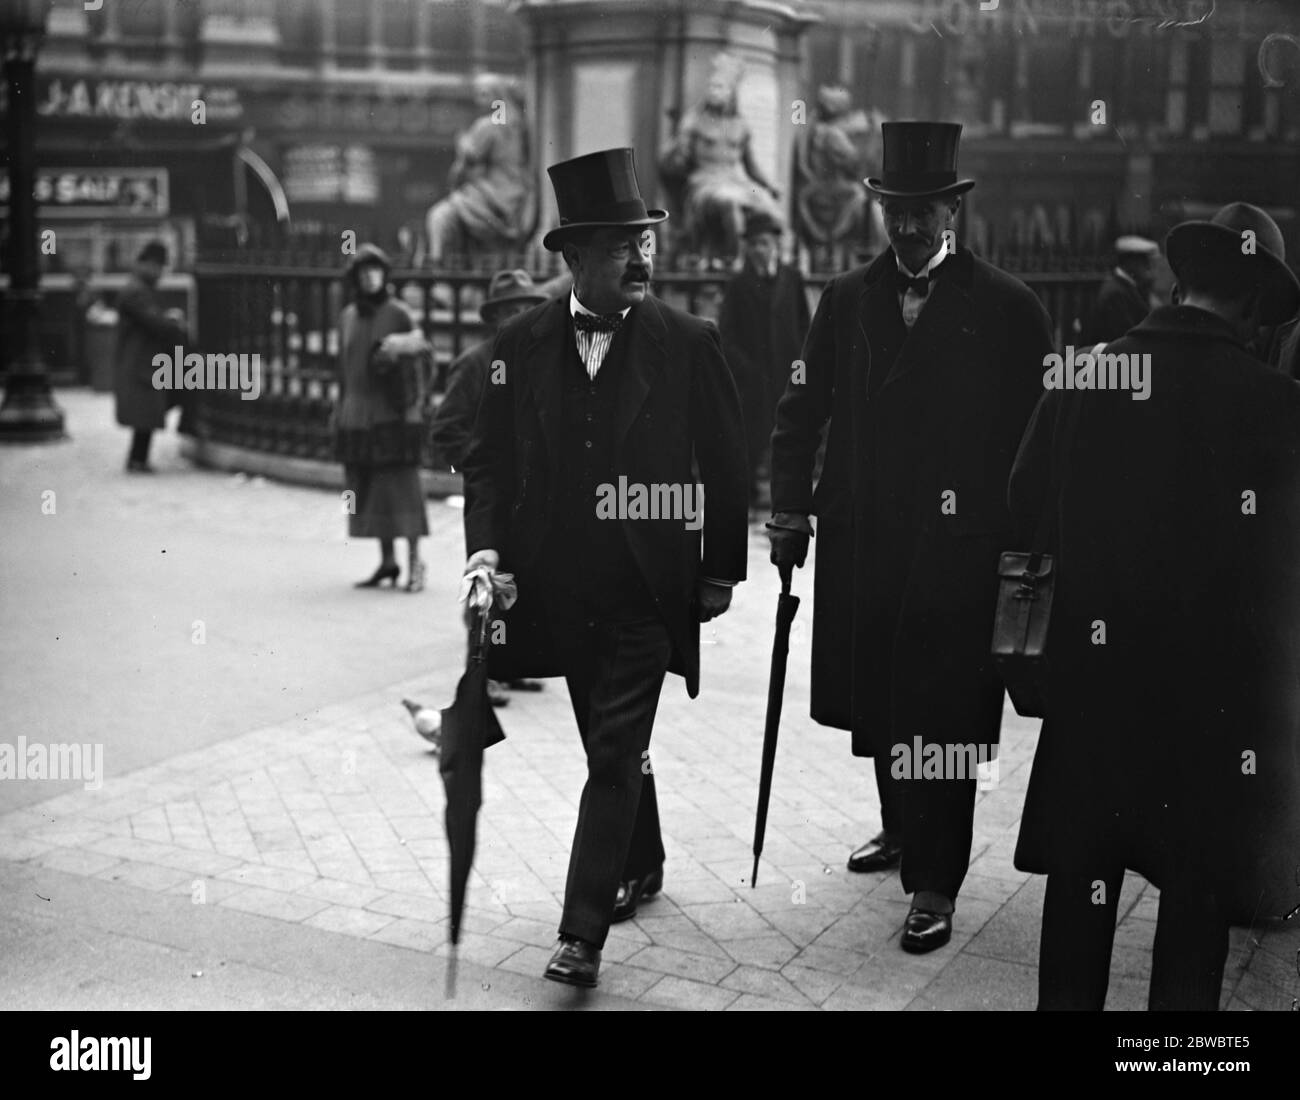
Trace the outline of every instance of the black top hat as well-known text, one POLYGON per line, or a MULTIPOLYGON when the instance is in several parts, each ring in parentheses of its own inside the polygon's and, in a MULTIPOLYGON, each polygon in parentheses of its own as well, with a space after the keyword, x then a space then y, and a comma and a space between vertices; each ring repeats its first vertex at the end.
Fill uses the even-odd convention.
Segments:
POLYGON ((886 122, 881 124, 883 147, 883 165, 881 178, 869 178, 864 181, 869 191, 884 198, 934 198, 965 193, 975 185, 973 179, 958 180, 956 168, 958 147, 962 128, 961 124, 936 122, 886 122))
POLYGON ((1263 210, 1248 203, 1235 202, 1222 207, 1210 221, 1194 220, 1178 224, 1168 234, 1165 249, 1169 264, 1176 277, 1188 261, 1198 257, 1206 258, 1213 266, 1233 270, 1243 281, 1256 280, 1262 289, 1261 323, 1267 325, 1281 324, 1295 315, 1300 306, 1300 282, 1285 262, 1285 241, 1278 224, 1263 210), (1252 251, 1243 251, 1247 230, 1255 243, 1252 251))
POLYGON ((572 230, 603 227, 644 227, 664 221, 668 216, 666 211, 646 208, 640 192, 635 170, 634 151, 630 148, 615 148, 584 155, 548 167, 560 217, 560 225, 543 236, 543 246, 550 251, 558 251, 572 230))

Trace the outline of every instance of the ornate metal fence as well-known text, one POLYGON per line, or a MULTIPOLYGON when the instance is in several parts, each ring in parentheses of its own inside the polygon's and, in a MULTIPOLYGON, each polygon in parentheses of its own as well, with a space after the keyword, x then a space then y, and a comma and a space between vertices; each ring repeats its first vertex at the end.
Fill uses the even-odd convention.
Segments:
MULTIPOLYGON (((337 395, 337 319, 346 301, 338 266, 316 266, 313 256, 283 256, 256 262, 209 261, 198 265, 198 339, 203 352, 260 354, 263 388, 259 400, 243 401, 237 392, 202 393, 198 416, 199 430, 205 439, 284 456, 332 461, 330 417, 337 395)), ((428 385, 436 403, 445 388, 447 366, 463 351, 488 335, 477 313, 491 273, 480 271, 396 271, 391 279, 398 296, 435 349, 435 365, 428 385)), ((1076 258, 1069 270, 1024 270, 1021 264, 1008 264, 1040 296, 1053 319, 1057 345, 1069 343, 1104 274, 1095 265, 1083 270, 1076 258)), ((660 264, 656 273, 656 293, 673 304, 705 317, 716 317, 728 273, 665 271, 660 264)), ((806 279, 811 290, 818 293, 832 275, 815 273, 806 279)), ((431 468, 447 468, 429 445, 424 462, 431 468)))

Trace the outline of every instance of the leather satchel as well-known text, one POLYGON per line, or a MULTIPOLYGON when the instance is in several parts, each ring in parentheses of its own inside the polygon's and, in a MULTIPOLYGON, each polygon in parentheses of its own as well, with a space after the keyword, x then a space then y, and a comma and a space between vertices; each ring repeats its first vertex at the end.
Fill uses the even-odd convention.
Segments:
POLYGON ((1075 417, 1066 407, 1067 421, 1058 439, 1053 440, 1051 489, 1030 551, 1008 551, 1001 554, 998 569, 998 591, 992 642, 992 656, 1016 711, 1021 716, 1044 718, 1046 713, 1048 665, 1047 646, 1051 612, 1060 563, 1053 551, 1067 456, 1073 444, 1075 417))

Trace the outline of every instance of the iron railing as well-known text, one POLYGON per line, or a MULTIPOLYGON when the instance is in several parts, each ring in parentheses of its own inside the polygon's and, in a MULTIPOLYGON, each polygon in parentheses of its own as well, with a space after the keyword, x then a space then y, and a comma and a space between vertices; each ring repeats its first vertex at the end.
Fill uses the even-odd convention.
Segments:
MULTIPOLYGON (((330 416, 338 395, 336 321, 347 299, 338 268, 280 263, 203 262, 195 271, 198 288, 198 339, 201 351, 260 355, 263 388, 258 400, 242 401, 237 392, 204 392, 197 403, 199 433, 206 439, 284 456, 333 461, 330 416)), ((488 335, 478 313, 491 272, 481 271, 395 271, 391 279, 394 289, 434 348, 434 364, 428 386, 435 405, 444 390, 448 365, 463 351, 488 335)), ((1018 275, 1040 296, 1053 320, 1058 347, 1074 341, 1080 321, 1105 273, 1096 265, 1090 270, 1024 270, 1018 275)), ((656 295, 700 316, 716 318, 728 272, 662 270, 656 270, 656 295)), ((428 445, 423 461, 432 469, 446 469, 445 461, 428 445)), ((805 279, 816 295, 832 275, 815 273, 805 279)), ((542 271, 538 281, 554 274, 542 271)))

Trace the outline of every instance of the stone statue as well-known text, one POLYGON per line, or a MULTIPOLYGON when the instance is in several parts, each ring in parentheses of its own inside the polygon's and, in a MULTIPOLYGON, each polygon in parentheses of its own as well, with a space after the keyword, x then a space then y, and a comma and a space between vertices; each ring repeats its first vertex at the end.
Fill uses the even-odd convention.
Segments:
POLYGON ((451 257, 461 258, 473 253, 496 255, 521 252, 535 228, 536 208, 530 169, 529 135, 522 92, 515 80, 483 73, 475 81, 475 96, 483 115, 456 139, 456 157, 448 177, 452 192, 431 207, 426 218, 428 243, 427 264, 437 267, 451 257))
POLYGON ((753 159, 750 128, 738 112, 737 89, 742 70, 738 60, 722 52, 715 56, 704 102, 687 112, 676 135, 660 155, 660 171, 665 183, 675 193, 674 214, 680 209, 686 228, 686 249, 718 263, 730 263, 738 254, 747 210, 763 210, 779 221, 785 221, 777 203, 781 192, 765 178, 753 159))
POLYGON ((797 191, 794 202, 796 231, 802 242, 815 252, 833 250, 855 245, 877 252, 885 238, 882 215, 864 187, 863 180, 879 166, 881 114, 852 108, 848 89, 823 85, 817 92, 815 121, 803 130, 796 143, 795 160, 797 191))

